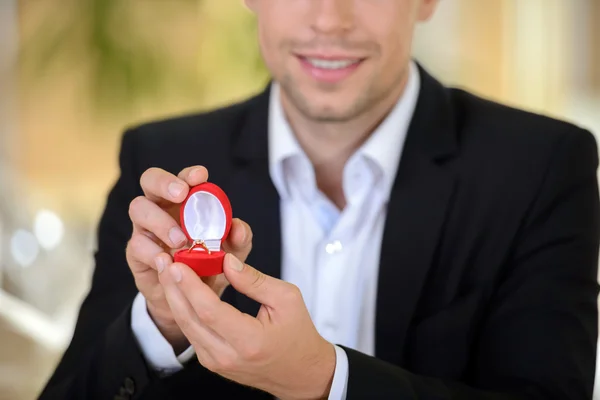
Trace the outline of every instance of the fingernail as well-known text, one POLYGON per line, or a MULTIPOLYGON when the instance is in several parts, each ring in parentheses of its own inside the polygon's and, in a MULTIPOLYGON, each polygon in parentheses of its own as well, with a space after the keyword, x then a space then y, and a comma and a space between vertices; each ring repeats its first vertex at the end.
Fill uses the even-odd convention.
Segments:
POLYGON ((184 234, 181 230, 181 229, 177 227, 173 227, 169 232, 169 238, 175 246, 181 243, 186 240, 186 238, 184 234))
POLYGON ((245 226, 243 226, 244 229, 243 229, 241 241, 242 244, 246 244, 248 238, 248 234, 246 229, 245 228, 245 226))
POLYGON ((163 257, 158 257, 155 259, 155 263, 158 271, 160 274, 164 269, 166 265, 165 266, 165 261, 161 258, 163 257))
POLYGON ((170 195, 174 197, 178 197, 182 192, 184 190, 184 186, 180 183, 176 182, 173 182, 169 184, 168 189, 170 195))
POLYGON ((239 239, 240 244, 245 244, 249 241, 249 236, 247 227, 245 223, 238 219, 235 223, 239 225, 240 226, 235 228, 239 230, 241 226, 241 229, 242 233, 238 235, 242 235, 239 239))
POLYGON ((232 254, 230 252, 228 256, 229 258, 229 266, 233 269, 239 272, 240 271, 242 271, 243 267, 243 263, 236 257, 232 254))
POLYGON ((170 273, 175 282, 179 283, 182 279, 182 274, 179 268, 176 264, 173 264, 170 268, 170 273))
POLYGON ((188 178, 193 178, 198 174, 201 169, 202 168, 195 168, 191 170, 189 174, 188 178))

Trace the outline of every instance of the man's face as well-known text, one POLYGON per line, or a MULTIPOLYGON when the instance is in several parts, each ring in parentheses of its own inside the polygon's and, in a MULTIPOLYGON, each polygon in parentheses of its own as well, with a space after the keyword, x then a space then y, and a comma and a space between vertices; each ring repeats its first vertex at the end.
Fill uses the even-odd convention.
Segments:
POLYGON ((434 10, 438 0, 246 0, 247 6, 255 12, 258 22, 260 47, 264 60, 274 79, 281 84, 282 94, 287 101, 306 117, 316 121, 333 122, 345 122, 361 115, 385 99, 399 94, 406 77, 414 29, 417 22, 427 20, 434 10))

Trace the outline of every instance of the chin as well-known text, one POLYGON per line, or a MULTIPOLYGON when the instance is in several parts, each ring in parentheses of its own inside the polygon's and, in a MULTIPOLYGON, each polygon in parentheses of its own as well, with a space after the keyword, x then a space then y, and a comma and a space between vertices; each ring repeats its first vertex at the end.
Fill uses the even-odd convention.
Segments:
MULTIPOLYGON (((349 120, 355 117, 357 109, 360 108, 358 98, 354 101, 348 101, 353 98, 346 96, 329 96, 325 95, 321 97, 321 101, 314 101, 305 103, 307 106, 305 110, 313 119, 335 122, 335 121, 344 122, 349 120)), ((319 95, 312 98, 319 99, 319 95)))
POLYGON ((307 110, 305 110, 304 114, 311 119, 315 121, 333 123, 346 122, 352 119, 355 115, 348 109, 341 109, 338 107, 330 107, 324 106, 319 108, 314 108, 307 110))
POLYGON ((336 87, 316 87, 312 84, 304 85, 295 85, 288 81, 283 86, 288 98, 294 107, 302 114, 306 117, 312 120, 324 122, 343 122, 348 120, 355 116, 355 111, 359 102, 360 96, 356 95, 356 88, 349 89, 340 86, 336 87))

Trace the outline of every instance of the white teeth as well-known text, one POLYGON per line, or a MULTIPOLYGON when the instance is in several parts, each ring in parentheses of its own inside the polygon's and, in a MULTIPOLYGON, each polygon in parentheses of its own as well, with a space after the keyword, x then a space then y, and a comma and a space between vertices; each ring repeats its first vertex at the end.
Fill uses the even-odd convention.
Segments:
POLYGON ((326 60, 314 58, 306 58, 307 61, 312 65, 317 68, 328 69, 333 70, 346 68, 358 62, 358 60, 326 60))

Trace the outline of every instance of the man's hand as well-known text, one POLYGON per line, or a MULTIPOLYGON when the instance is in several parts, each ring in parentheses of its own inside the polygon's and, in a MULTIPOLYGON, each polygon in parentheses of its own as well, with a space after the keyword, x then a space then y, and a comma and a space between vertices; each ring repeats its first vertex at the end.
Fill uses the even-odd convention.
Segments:
POLYGON ((260 389, 282 399, 320 399, 328 397, 336 365, 335 347, 319 335, 311 319, 300 292, 296 286, 266 275, 243 263, 231 254, 227 254, 224 263, 224 275, 235 289, 262 304, 256 318, 241 312, 223 301, 188 267, 179 263, 173 263, 158 275, 175 320, 194 347, 200 363, 208 369, 238 383, 260 389))
MULTIPOLYGON (((174 319, 158 279, 158 272, 173 262, 172 256, 177 249, 190 246, 179 224, 179 206, 185 199, 191 187, 207 181, 208 175, 206 168, 198 166, 184 169, 176 176, 156 167, 146 170, 140 180, 144 195, 133 200, 130 205, 129 213, 133 226, 133 233, 127 247, 126 256, 128 264, 133 274, 138 289, 146 299, 148 312, 161 333, 173 347, 176 353, 183 351, 190 344, 174 319)), ((224 250, 237 255, 240 259, 245 260, 251 250, 252 242, 252 232, 247 223, 234 218, 228 239, 223 244, 224 250)), ((220 297, 229 283, 223 274, 217 276, 205 278, 204 282, 213 292, 216 297, 220 297)))

